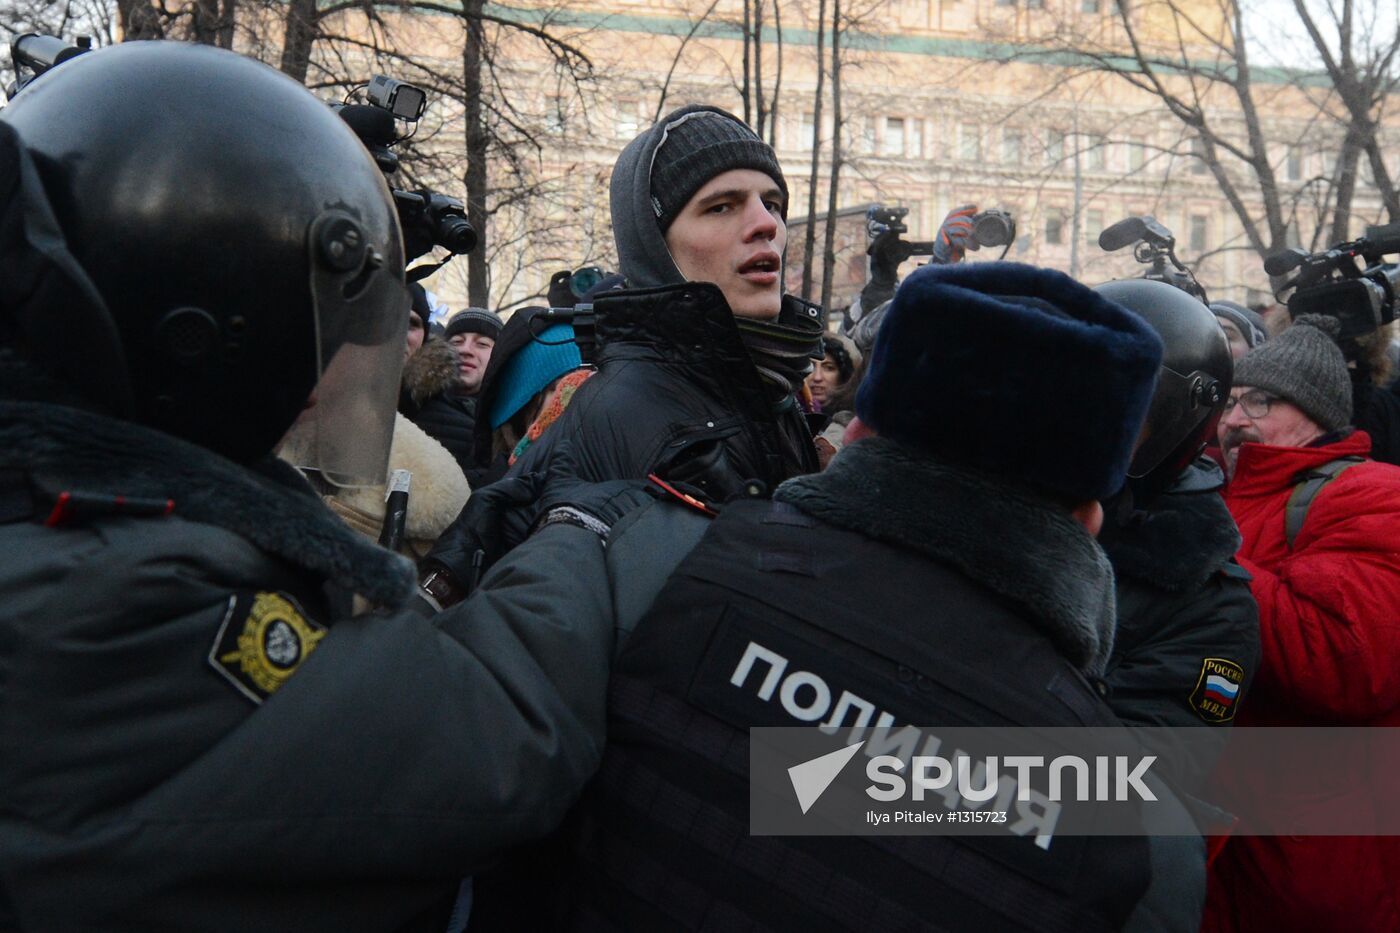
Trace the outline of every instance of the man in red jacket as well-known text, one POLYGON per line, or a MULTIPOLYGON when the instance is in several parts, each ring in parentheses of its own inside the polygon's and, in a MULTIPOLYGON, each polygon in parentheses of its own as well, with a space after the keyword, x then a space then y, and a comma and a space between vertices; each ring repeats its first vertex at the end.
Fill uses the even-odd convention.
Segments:
MULTIPOLYGON (((1231 481, 1224 498, 1244 537, 1238 560, 1253 576, 1252 592, 1258 602, 1262 655, 1249 700, 1236 719, 1237 726, 1285 726, 1400 725, 1400 468, 1366 459, 1371 443, 1367 433, 1351 428, 1351 390, 1345 360, 1335 341, 1336 319, 1303 315, 1285 334, 1249 353, 1236 366, 1234 386, 1218 430, 1231 481)), ((1213 865, 1204 928, 1211 931, 1400 930, 1400 837, 1233 837, 1213 865)), ((1260 808, 1308 799, 1305 787, 1289 793, 1285 778, 1255 791, 1260 808)))

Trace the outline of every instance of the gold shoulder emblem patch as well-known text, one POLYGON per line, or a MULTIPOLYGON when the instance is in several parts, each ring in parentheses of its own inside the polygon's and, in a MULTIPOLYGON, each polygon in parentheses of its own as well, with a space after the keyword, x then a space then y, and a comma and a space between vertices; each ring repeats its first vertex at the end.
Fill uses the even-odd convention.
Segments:
POLYGON ((1202 719, 1210 723, 1224 723, 1234 718, 1240 691, 1245 675, 1243 667, 1234 661, 1217 658, 1204 658, 1196 686, 1187 701, 1202 719))
POLYGON ((284 684, 299 668, 326 633, 326 627, 307 618, 292 596, 275 591, 233 595, 208 657, 210 665, 245 696, 259 704, 284 684))

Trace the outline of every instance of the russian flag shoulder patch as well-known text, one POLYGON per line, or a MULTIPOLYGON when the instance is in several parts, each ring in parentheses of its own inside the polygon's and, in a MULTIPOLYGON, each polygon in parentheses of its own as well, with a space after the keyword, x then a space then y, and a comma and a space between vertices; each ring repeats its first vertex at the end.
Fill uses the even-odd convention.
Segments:
POLYGON ((1222 723, 1234 718, 1245 672, 1241 665, 1231 660, 1219 658, 1205 658, 1195 687, 1190 695, 1188 702, 1201 718, 1208 723, 1222 723))

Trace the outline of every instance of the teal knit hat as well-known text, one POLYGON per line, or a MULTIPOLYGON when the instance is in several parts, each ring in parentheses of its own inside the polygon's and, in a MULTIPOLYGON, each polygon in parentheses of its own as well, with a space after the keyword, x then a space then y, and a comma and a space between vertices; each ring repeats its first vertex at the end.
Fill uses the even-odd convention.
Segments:
POLYGON ((572 325, 559 323, 547 328, 513 354, 500 372, 489 415, 490 426, 494 431, 517 413, 534 396, 559 377, 583 365, 575 339, 572 325))

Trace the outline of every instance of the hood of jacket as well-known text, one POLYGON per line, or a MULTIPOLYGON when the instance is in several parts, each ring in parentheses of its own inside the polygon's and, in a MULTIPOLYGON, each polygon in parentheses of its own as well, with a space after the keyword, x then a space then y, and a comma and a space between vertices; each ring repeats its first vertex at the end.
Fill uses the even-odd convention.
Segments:
POLYGON ((443 337, 430 336, 405 363, 402 376, 402 385, 415 407, 419 407, 430 398, 440 395, 456 387, 459 383, 456 353, 443 337))
POLYGON ((1068 660, 1090 676, 1102 676, 1112 650, 1116 619, 1113 567, 1095 539, 1063 509, 1030 489, 934 459, 887 438, 871 437, 845 447, 824 472, 783 482, 773 497, 823 521, 952 564, 971 579, 1020 606, 1068 660))
POLYGON ((630 288, 647 288, 684 283, 685 279, 670 253, 658 224, 651 198, 651 175, 656 152, 666 137, 669 127, 689 114, 707 111, 730 116, 720 108, 696 105, 683 108, 632 141, 623 151, 615 164, 610 184, 610 213, 619 259, 620 270, 630 288))

